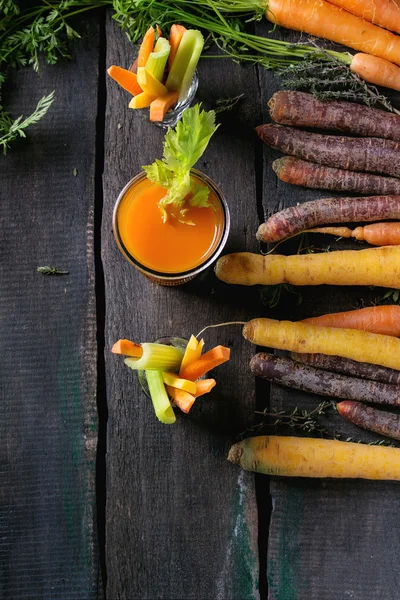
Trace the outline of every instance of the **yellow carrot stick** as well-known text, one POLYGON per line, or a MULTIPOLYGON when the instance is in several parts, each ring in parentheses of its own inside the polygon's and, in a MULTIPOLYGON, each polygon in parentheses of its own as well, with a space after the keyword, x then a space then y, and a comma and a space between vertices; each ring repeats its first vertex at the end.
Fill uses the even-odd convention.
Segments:
POLYGON ((287 28, 303 32, 333 41, 372 55, 380 57, 400 66, 400 38, 390 32, 379 27, 363 19, 322 0, 269 0, 266 18, 272 22, 287 28))
POLYGON ((246 470, 271 475, 298 477, 327 478, 359 478, 377 480, 400 480, 400 449, 331 440, 280 436, 261 436, 248 438, 232 446, 227 459, 246 470))
POLYGON ((194 335, 192 335, 186 347, 180 368, 180 377, 183 372, 189 364, 200 358, 204 344, 204 340, 198 341, 194 335))
POLYGON ((368 332, 360 330, 323 327, 299 322, 281 321, 265 318, 257 318, 246 323, 243 328, 243 337, 255 345, 301 353, 318 353, 329 355, 339 356, 357 361, 378 365, 400 370, 400 339, 396 337, 368 332))

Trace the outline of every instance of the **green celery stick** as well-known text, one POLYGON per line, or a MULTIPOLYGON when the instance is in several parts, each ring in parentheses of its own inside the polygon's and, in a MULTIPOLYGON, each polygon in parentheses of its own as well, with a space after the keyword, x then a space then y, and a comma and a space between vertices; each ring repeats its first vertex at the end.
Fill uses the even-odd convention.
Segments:
POLYGON ((166 65, 170 51, 170 45, 167 39, 160 37, 157 41, 153 52, 150 54, 145 66, 146 68, 157 80, 162 81, 166 65))
POLYGON ((123 361, 127 366, 135 370, 151 370, 174 371, 179 369, 183 356, 183 350, 180 349, 173 346, 155 343, 142 343, 141 345, 143 352, 141 358, 127 358, 123 361))
POLYGON ((146 371, 146 376, 150 394, 157 418, 164 424, 172 424, 177 420, 165 388, 161 371, 152 370, 146 371))
POLYGON ((200 31, 196 30, 187 30, 184 34, 178 48, 175 58, 173 62, 165 85, 169 91, 180 91, 179 101, 183 100, 186 96, 191 84, 204 44, 204 39, 200 31))

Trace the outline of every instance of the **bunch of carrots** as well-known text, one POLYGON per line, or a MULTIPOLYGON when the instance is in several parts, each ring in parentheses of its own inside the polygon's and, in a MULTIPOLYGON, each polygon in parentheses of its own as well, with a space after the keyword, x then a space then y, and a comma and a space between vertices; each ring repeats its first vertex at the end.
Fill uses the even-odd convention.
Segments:
POLYGON ((291 29, 339 43, 359 51, 356 55, 349 58, 350 69, 368 82, 400 91, 400 38, 391 32, 400 33, 400 4, 394 0, 269 0, 265 17, 273 23, 291 29))
MULTIPOLYGON (((357 426, 400 441, 400 414, 380 410, 368 404, 386 405, 391 408, 400 406, 400 343, 400 306, 386 306, 326 315, 296 323, 262 318, 252 320, 244 325, 243 336, 256 345, 291 351, 291 357, 280 357, 264 352, 256 354, 249 363, 254 375, 278 384, 338 399, 337 408, 339 414, 357 426)), ((334 477, 400 480, 400 449, 375 447, 333 440, 272 436, 250 437, 233 446, 228 457, 231 462, 241 465, 244 469, 272 475, 303 477, 334 477)))
POLYGON ((138 344, 126 339, 120 339, 113 346, 111 352, 126 356, 125 364, 136 371, 144 369, 150 394, 157 418, 162 422, 168 424, 174 423, 176 419, 171 403, 185 413, 189 413, 196 399, 210 392, 216 384, 215 378, 201 379, 207 372, 229 360, 230 356, 230 349, 223 346, 217 346, 202 355, 205 340, 198 341, 196 337, 192 335, 184 350, 171 346, 159 343, 147 344, 138 344))

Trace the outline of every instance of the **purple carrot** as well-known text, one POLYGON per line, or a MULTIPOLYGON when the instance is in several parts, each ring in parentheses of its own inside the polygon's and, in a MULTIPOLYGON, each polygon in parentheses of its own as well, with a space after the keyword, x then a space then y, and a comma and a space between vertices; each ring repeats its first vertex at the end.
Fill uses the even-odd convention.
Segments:
POLYGON ((377 109, 367 107, 354 103, 343 101, 319 101, 310 94, 294 91, 283 90, 274 94, 268 104, 272 120, 279 124, 302 127, 324 129, 359 135, 366 137, 376 137, 394 140, 400 140, 400 116, 377 109))

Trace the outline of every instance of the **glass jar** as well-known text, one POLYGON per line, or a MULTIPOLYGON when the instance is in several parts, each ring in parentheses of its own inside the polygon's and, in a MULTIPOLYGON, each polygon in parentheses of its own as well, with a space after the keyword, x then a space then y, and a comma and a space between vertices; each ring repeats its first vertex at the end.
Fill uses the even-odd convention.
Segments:
MULTIPOLYGON (((155 270, 144 264, 134 256, 135 252, 127 249, 127 239, 121 231, 121 214, 129 208, 129 203, 133 203, 140 193, 147 180, 145 171, 141 173, 128 182, 119 195, 113 212, 113 231, 116 242, 125 259, 143 274, 157 284, 169 286, 181 285, 191 280, 211 265, 221 253, 226 243, 230 227, 230 218, 228 206, 222 192, 218 187, 209 177, 193 168, 190 175, 201 184, 206 185, 210 190, 218 212, 218 218, 213 239, 208 249, 201 257, 201 262, 197 263, 192 267, 184 271, 170 272, 166 270, 155 270)), ((150 228, 145 234, 147 238, 151 241, 152 232, 150 228)))
MULTIPOLYGON (((162 121, 152 121, 153 124, 165 129, 170 127, 174 127, 181 118, 183 111, 190 107, 195 97, 198 87, 198 79, 197 72, 195 72, 193 78, 191 85, 185 98, 177 103, 175 106, 166 113, 162 121)), ((150 109, 140 109, 140 111, 149 121, 149 117, 150 109)))

